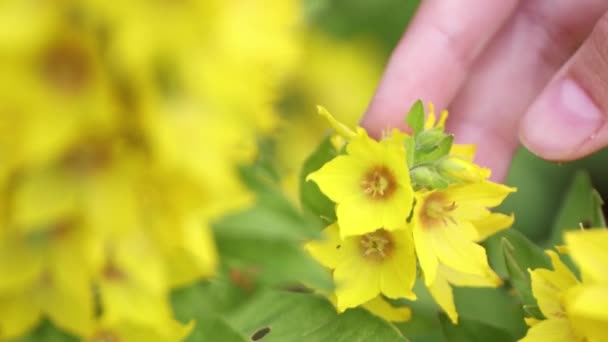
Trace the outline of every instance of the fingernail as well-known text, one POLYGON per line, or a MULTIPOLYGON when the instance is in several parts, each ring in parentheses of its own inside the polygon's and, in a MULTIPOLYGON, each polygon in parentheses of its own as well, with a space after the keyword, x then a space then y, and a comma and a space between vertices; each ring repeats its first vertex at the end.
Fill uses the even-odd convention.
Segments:
POLYGON ((579 147, 582 143, 591 138, 604 123, 605 118, 601 111, 585 91, 573 79, 565 78, 550 85, 532 105, 522 121, 520 135, 522 142, 532 151, 545 158, 552 159, 566 158, 579 147))

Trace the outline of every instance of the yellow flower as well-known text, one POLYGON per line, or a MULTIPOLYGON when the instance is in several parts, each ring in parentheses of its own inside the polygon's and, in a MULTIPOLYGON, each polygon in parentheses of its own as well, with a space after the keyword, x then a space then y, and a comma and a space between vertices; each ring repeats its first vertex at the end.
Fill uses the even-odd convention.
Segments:
POLYGON ((575 341, 584 341, 583 337, 577 335, 572 328, 566 309, 565 302, 567 292, 577 286, 579 283, 575 276, 562 262, 557 254, 552 251, 545 251, 551 258, 554 270, 540 269, 530 271, 532 291, 540 309, 546 319, 536 322, 529 330, 527 334, 521 341, 562 341, 566 342, 575 341))
POLYGON ((364 304, 381 294, 391 298, 402 298, 415 299, 416 295, 412 291, 416 276, 415 254, 410 232, 406 229, 402 229, 390 231, 379 229, 366 234, 341 238, 338 224, 332 224, 323 231, 327 240, 308 243, 306 247, 313 257, 325 266, 333 270, 333 276, 336 287, 337 307, 339 312, 364 304))
MULTIPOLYGON (((0 339, 25 334, 42 318, 49 318, 57 327, 80 337, 90 336, 96 293, 104 327, 136 326, 138 330, 167 328, 172 314, 168 298, 171 289, 213 275, 218 261, 209 223, 230 211, 248 205, 252 196, 240 178, 239 167, 254 162, 258 138, 273 131, 279 121, 274 108, 276 90, 298 55, 294 38, 298 20, 297 2, 196 0, 184 2, 114 2, 91 0, 77 2, 13 2, 0 5, 0 71, 5 81, 0 83, 0 185, 4 190, 0 203, 0 339), (238 82, 247 74, 247 82, 238 82)), ((125 340, 154 340, 143 335, 125 340)))
POLYGON ((606 311, 608 304, 608 256, 606 248, 608 247, 608 231, 604 228, 574 232, 565 233, 565 239, 570 254, 575 263, 579 266, 582 276, 582 285, 571 293, 567 308, 569 316, 573 322, 575 330, 587 337, 589 341, 601 341, 608 340, 608 332, 606 328, 608 324, 608 315, 606 311))
POLYGON ((426 285, 435 299, 446 312, 452 321, 456 323, 458 316, 453 301, 453 296, 450 284, 458 286, 493 287, 499 286, 502 282, 488 264, 485 249, 477 243, 492 234, 511 225, 514 217, 498 213, 491 213, 487 208, 498 206, 513 189, 509 187, 485 181, 485 182, 462 185, 453 185, 442 191, 422 191, 416 194, 416 205, 411 223, 418 259, 423 272, 426 285))
POLYGON ((388 231, 401 228, 412 210, 413 194, 401 135, 394 135, 388 139, 378 142, 370 138, 364 133, 354 136, 346 147, 347 155, 338 156, 324 165, 321 169, 308 175, 307 179, 315 181, 319 186, 322 192, 337 204, 336 213, 342 237, 365 234, 374 231, 380 227, 388 231))
POLYGON ((513 220, 512 216, 496 213, 492 213, 487 209, 499 205, 507 195, 516 190, 506 186, 486 181, 486 182, 462 185, 453 185, 442 191, 425 191, 417 194, 417 202, 411 224, 413 228, 414 239, 419 261, 425 277, 425 281, 428 286, 433 283, 440 263, 460 272, 492 279, 498 284, 500 280, 488 265, 484 248, 477 243, 492 234, 511 225, 513 220))
POLYGON ((540 309, 546 319, 534 322, 527 334, 522 341, 608 341, 608 332, 605 328, 608 324, 608 315, 605 310, 608 304, 608 256, 605 251, 608 244, 608 231, 604 229, 594 229, 583 231, 565 233, 565 239, 568 251, 574 261, 579 267, 582 277, 582 283, 561 260, 556 252, 546 251, 551 258, 554 270, 538 269, 530 271, 532 291, 540 309))
POLYGON ((22 231, 4 241, 0 240, 0 272, 3 276, 0 282, 0 339, 17 337, 34 327, 43 318, 48 318, 57 326, 73 334, 84 335, 92 328, 94 313, 94 300, 89 281, 92 266, 90 254, 93 254, 94 245, 90 244, 86 232, 75 224, 66 223, 60 226, 48 227, 44 230, 27 233, 22 231))

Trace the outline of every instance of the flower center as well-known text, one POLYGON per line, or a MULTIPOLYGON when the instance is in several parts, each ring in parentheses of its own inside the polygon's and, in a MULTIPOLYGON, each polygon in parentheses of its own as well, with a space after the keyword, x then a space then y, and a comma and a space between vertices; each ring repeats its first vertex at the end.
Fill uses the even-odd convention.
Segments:
POLYGON ((445 197, 443 193, 436 192, 427 197, 422 205, 420 217, 424 227, 430 228, 442 224, 446 227, 451 222, 456 225, 455 219, 452 216, 453 212, 457 207, 456 203, 445 197))
POLYGON ((394 247, 394 242, 390 233, 382 228, 378 230, 361 236, 359 240, 359 246, 363 257, 367 259, 378 261, 384 260, 386 258, 390 255, 394 247))
POLYGON ((120 340, 116 335, 111 332, 107 331, 100 331, 88 341, 91 342, 119 342, 120 340))
POLYGON ((77 94, 85 88, 90 83, 92 76, 92 72, 91 57, 84 47, 76 41, 66 40, 60 40, 51 45, 42 57, 42 73, 44 78, 52 86, 56 89, 68 94, 77 94))
POLYGON ((396 181, 392 172, 386 166, 375 166, 366 173, 361 181, 361 188, 365 194, 374 199, 386 199, 396 190, 396 181))

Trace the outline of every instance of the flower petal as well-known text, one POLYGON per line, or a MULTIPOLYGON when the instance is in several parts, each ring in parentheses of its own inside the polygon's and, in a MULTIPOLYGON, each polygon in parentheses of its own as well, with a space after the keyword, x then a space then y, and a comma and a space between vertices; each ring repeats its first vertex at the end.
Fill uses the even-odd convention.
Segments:
POLYGON ((362 305, 364 308, 369 311, 373 314, 385 320, 393 322, 403 322, 408 321, 411 317, 411 309, 408 307, 394 307, 380 296, 379 296, 362 305))
POLYGON ((340 234, 342 238, 349 236, 366 234, 374 231, 383 226, 383 215, 378 215, 378 206, 372 202, 363 194, 359 194, 351 197, 338 204, 336 208, 336 214, 340 228, 340 234))
POLYGON ((456 324, 458 321, 458 314, 456 310, 452 289, 447 280, 442 276, 438 275, 435 280, 428 288, 433 298, 446 313, 452 322, 452 323, 456 324))
POLYGON ((593 280, 608 284, 608 247, 608 230, 604 229, 594 229, 591 230, 567 232, 565 235, 565 240, 568 246, 571 256, 580 268, 582 274, 590 276, 593 280))
POLYGON ((479 276, 479 275, 460 272, 442 264, 440 264, 438 272, 447 279, 450 284, 457 286, 480 287, 496 287, 500 285, 495 279, 484 276, 479 276))
POLYGON ((473 224, 476 229, 478 233, 478 238, 474 241, 482 241, 494 234, 500 231, 509 227, 513 224, 514 219, 514 215, 507 215, 500 213, 491 213, 491 214, 481 219, 474 221, 473 224))
POLYGON ((554 270, 541 269, 537 269, 529 271, 531 278, 531 282, 532 292, 537 301, 539 307, 542 313, 548 318, 552 318, 563 317, 564 313, 564 309, 561 304, 561 300, 563 292, 577 285, 578 281, 568 268, 563 264, 556 253, 552 251, 546 251, 552 260, 554 270))
POLYGON ((392 254, 384 260, 381 266, 382 270, 380 288, 381 292, 385 295, 391 298, 405 298, 415 300, 416 296, 412 291, 416 278, 416 262, 414 250, 414 244, 408 230, 399 230, 391 233, 394 240, 394 248, 392 254))
POLYGON ((425 283, 428 286, 435 281, 436 273, 437 275, 438 262, 433 245, 431 232, 427 230, 415 221, 413 223, 413 234, 417 256, 421 267, 424 273, 425 283))
POLYGON ((485 249, 481 246, 467 239, 454 227, 450 226, 439 229, 434 229, 432 232, 434 249, 440 262, 452 268, 457 271, 487 278, 500 285, 501 281, 488 265, 485 249))
POLYGON ((516 191, 517 189, 488 181, 483 182, 452 186, 444 191, 450 200, 456 203, 457 207, 454 211, 454 216, 461 219, 475 220, 483 217, 487 211, 485 209, 497 206, 502 202, 509 193, 516 191))
POLYGON ((576 337, 575 337, 567 319, 547 319, 536 324, 529 329, 526 335, 520 342, 568 342, 577 341, 576 337))
POLYGON ((350 156, 341 155, 328 162, 318 170, 308 175, 306 180, 313 180, 319 187, 323 193, 335 202, 340 202, 349 197, 362 193, 360 184, 361 178, 365 171, 365 165, 359 160, 350 156))
POLYGON ((343 242, 341 249, 341 258, 334 271, 334 280, 337 286, 336 290, 337 304, 338 311, 342 312, 348 308, 358 306, 372 299, 380 294, 380 284, 381 268, 376 264, 364 259, 361 255, 356 238, 349 238, 343 242))
POLYGON ((337 223, 335 223, 325 228, 323 231, 324 240, 308 242, 305 246, 306 250, 320 263, 324 266, 333 269, 335 268, 338 262, 340 253, 341 243, 339 235, 339 227, 337 223))

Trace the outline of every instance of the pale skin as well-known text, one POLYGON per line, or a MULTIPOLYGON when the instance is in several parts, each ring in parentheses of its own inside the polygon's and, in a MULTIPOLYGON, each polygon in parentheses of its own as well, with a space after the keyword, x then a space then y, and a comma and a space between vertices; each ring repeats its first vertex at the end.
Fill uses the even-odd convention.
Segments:
POLYGON ((493 169, 492 180, 503 181, 512 158, 520 142, 537 155, 548 160, 563 161, 578 159, 608 145, 608 0, 423 0, 414 18, 392 54, 376 92, 361 124, 377 137, 387 127, 405 128, 403 118, 415 100, 433 101, 438 109, 448 108, 450 112, 447 127, 459 143, 473 143, 478 145, 477 163, 493 169))

